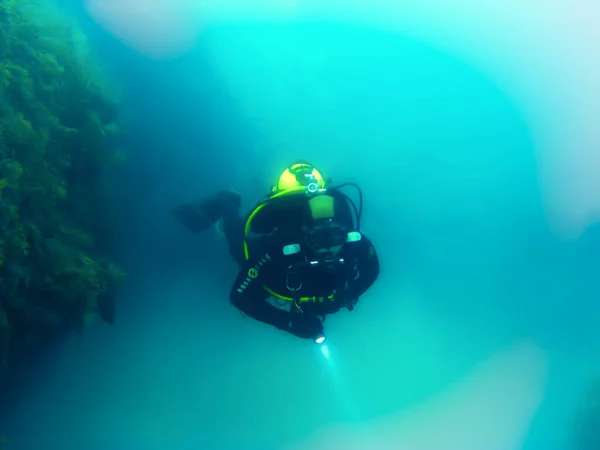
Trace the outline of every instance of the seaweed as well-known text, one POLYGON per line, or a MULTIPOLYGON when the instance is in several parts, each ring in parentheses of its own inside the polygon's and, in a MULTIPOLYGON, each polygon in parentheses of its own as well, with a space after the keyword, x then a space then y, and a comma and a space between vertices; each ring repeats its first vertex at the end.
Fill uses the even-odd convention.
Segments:
POLYGON ((115 139, 119 134, 119 95, 109 76, 99 67, 82 31, 50 1, 18 0, 0 0, 0 364, 0 371, 8 369, 11 353, 17 351, 24 340, 42 342, 46 335, 70 329, 81 331, 90 317, 98 314, 98 299, 112 299, 125 274, 97 243, 110 228, 108 205, 103 185, 107 171, 122 159, 122 150, 116 150, 115 139))

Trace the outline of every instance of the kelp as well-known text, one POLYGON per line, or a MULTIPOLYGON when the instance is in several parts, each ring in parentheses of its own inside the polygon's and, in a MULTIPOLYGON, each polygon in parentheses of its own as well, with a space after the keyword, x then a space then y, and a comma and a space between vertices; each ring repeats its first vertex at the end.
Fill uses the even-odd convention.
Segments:
POLYGON ((119 267, 107 258, 106 251, 98 246, 98 240, 108 229, 106 203, 102 187, 105 174, 123 155, 115 150, 114 139, 119 131, 119 98, 107 76, 97 66, 83 33, 49 1, 15 0, 0 0, 0 370, 10 364, 10 352, 18 348, 21 341, 40 341, 50 334, 70 328, 81 331, 88 317, 97 313, 101 302, 110 301, 124 275, 119 267))

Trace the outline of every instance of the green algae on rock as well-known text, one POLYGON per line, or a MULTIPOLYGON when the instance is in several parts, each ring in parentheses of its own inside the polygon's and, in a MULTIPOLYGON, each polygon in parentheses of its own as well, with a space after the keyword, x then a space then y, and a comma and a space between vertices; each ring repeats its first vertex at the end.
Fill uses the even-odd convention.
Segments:
POLYGON ((0 346, 0 360, 4 368, 10 364, 11 354, 24 341, 42 341, 45 337, 66 329, 81 330, 90 315, 98 315, 98 299, 113 301, 115 291, 124 274, 95 243, 107 230, 107 202, 102 188, 104 175, 123 156, 112 143, 119 130, 119 99, 108 79, 97 66, 84 35, 51 1, 17 0, 0 0, 0 314, 2 318, 0 346))

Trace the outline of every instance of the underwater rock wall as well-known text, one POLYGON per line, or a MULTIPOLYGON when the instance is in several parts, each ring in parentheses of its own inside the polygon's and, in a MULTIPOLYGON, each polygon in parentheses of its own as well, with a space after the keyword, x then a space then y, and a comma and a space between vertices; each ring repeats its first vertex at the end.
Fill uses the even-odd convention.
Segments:
POLYGON ((98 315, 111 324, 114 320, 114 292, 125 274, 109 258, 108 249, 98 244, 109 232, 111 216, 103 183, 108 170, 122 160, 122 153, 116 149, 115 140, 119 130, 118 95, 96 64, 83 33, 51 1, 17 0, 0 0, 0 388, 12 365, 27 348, 42 347, 47 340, 69 330, 82 331, 88 319, 98 315))

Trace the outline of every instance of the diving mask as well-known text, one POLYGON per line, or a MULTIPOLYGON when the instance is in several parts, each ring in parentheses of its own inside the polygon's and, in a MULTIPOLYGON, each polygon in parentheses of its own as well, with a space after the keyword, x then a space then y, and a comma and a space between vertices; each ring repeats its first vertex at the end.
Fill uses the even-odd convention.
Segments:
POLYGON ((316 223, 307 230, 305 236, 306 242, 311 251, 318 256, 327 259, 333 258, 341 249, 347 238, 347 233, 341 226, 331 219, 327 219, 316 223))

